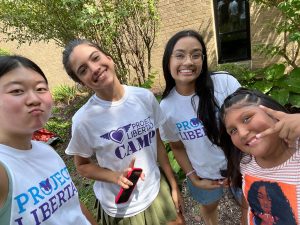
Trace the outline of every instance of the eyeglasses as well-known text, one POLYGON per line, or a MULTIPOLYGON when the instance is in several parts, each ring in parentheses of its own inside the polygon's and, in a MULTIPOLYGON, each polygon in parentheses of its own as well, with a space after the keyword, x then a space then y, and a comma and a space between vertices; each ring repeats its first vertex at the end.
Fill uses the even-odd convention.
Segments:
POLYGON ((177 52, 177 53, 172 54, 172 58, 173 57, 180 63, 182 63, 186 61, 188 56, 189 56, 190 60, 194 63, 199 63, 203 61, 205 56, 202 52, 196 52, 192 54, 186 54, 181 52, 177 52))

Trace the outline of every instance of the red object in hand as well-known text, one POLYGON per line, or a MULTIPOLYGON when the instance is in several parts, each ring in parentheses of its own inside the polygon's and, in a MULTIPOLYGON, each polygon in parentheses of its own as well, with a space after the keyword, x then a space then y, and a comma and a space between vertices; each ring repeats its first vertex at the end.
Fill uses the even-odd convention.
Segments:
POLYGON ((127 175, 127 179, 128 179, 134 184, 127 189, 121 188, 118 194, 115 199, 115 203, 117 204, 124 203, 128 201, 135 187, 138 180, 139 179, 142 172, 142 169, 140 168, 132 168, 132 169, 127 175))

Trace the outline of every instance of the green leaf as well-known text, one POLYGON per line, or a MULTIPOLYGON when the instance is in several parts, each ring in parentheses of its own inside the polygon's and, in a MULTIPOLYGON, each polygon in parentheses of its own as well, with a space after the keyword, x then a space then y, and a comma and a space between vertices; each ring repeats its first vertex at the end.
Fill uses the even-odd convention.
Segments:
POLYGON ((295 68, 290 74, 283 78, 282 78, 276 82, 276 85, 279 87, 289 90, 291 92, 300 93, 300 68, 295 68))
POLYGON ((289 96, 289 92, 288 90, 280 89, 272 89, 269 93, 269 95, 281 104, 284 105, 288 103, 289 96))
POLYGON ((291 93, 289 97, 289 103, 293 105, 295 107, 300 108, 300 95, 298 94, 291 93))
POLYGON ((289 40, 291 41, 300 42, 300 32, 295 32, 297 33, 293 33, 289 36, 289 40))
POLYGON ((245 74, 248 80, 252 79, 253 78, 257 75, 255 72, 249 72, 245 74))
POLYGON ((294 69, 290 72, 289 77, 294 78, 300 79, 300 68, 296 68, 294 69))
POLYGON ((276 81, 276 86, 280 88, 285 89, 291 92, 300 93, 300 79, 293 79, 289 77, 287 79, 283 79, 276 81))
POLYGON ((169 153, 168 151, 168 156, 170 163, 171 167, 176 174, 181 170, 181 169, 174 156, 172 151, 170 151, 169 153))
POLYGON ((267 93, 272 89, 273 85, 273 83, 271 82, 266 81, 262 80, 263 81, 257 81, 253 84, 250 86, 249 87, 253 89, 258 90, 266 94, 267 93))
POLYGON ((284 76, 285 66, 284 64, 275 64, 271 66, 267 68, 266 67, 265 73, 265 77, 268 81, 277 80, 284 76))

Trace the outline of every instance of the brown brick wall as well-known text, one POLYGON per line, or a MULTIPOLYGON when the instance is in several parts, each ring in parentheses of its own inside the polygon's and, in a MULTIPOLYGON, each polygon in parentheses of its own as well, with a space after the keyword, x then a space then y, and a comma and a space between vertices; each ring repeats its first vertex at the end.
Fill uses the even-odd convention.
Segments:
MULTIPOLYGON (((190 28, 198 30, 204 36, 204 40, 207 46, 208 54, 208 61, 210 68, 217 64, 216 46, 214 26, 214 16, 212 0, 160 0, 159 7, 160 19, 161 17, 160 25, 152 54, 152 63, 154 70, 159 73, 154 86, 154 91, 159 91, 163 88, 164 84, 161 64, 164 47, 167 41, 172 35, 181 30, 190 28)), ((73 84, 64 71, 61 62, 61 56, 62 48, 56 47, 54 43, 44 44, 43 43, 33 44, 31 46, 23 45, 18 49, 15 42, 4 43, 0 42, 0 48, 8 49, 11 52, 24 55, 32 59, 39 64, 49 78, 51 88, 63 83, 73 84)), ((274 25, 271 24, 280 19, 278 11, 264 8, 251 2, 250 7, 251 37, 252 47, 258 43, 278 43, 282 41, 282 37, 279 37, 274 31, 274 25)), ((280 58, 269 59, 264 56, 260 56, 252 51, 252 60, 248 64, 253 68, 258 68, 280 61, 280 58)))
POLYGON ((51 89, 61 84, 65 84, 72 85, 74 84, 63 69, 62 60, 62 48, 58 47, 52 42, 47 44, 40 42, 42 43, 23 44, 18 48, 17 42, 0 42, 0 48, 6 49, 12 54, 17 54, 22 55, 29 58, 39 65, 45 74, 49 82, 49 85, 51 89))
POLYGON ((281 58, 268 59, 264 56, 257 53, 252 49, 256 44, 267 43, 277 43, 281 41, 281 37, 278 36, 274 31, 274 25, 280 20, 280 16, 279 12, 275 9, 269 9, 253 3, 250 8, 250 12, 251 36, 252 58, 252 68, 258 68, 266 66, 272 63, 279 62, 281 58))
POLYGON ((159 11, 161 19, 160 29, 157 37, 153 53, 153 65, 156 71, 158 71, 159 75, 157 78, 156 84, 154 90, 161 89, 164 85, 162 69, 162 57, 165 45, 168 39, 174 34, 179 31, 183 29, 194 29, 199 31, 204 36, 204 40, 207 45, 208 55, 209 64, 212 64, 216 59, 215 45, 214 34, 214 26, 212 18, 213 9, 212 0, 173 0, 165 1, 161 0, 159 4, 159 11))
MULTIPOLYGON (((154 89, 161 89, 164 85, 163 76, 161 67, 162 56, 165 44, 170 37, 179 30, 191 28, 198 30, 203 36, 208 52, 208 62, 210 67, 212 68, 217 65, 217 56, 214 17, 213 4, 213 0, 169 0, 167 1, 161 1, 159 5, 159 10, 161 17, 160 31, 157 36, 156 43, 153 53, 153 64, 155 68, 159 73, 154 89)), ((280 19, 279 12, 273 9, 264 8, 250 1, 250 29, 252 53, 252 60, 247 63, 252 68, 260 68, 283 60, 278 57, 271 59, 257 53, 253 51, 253 46, 260 43, 281 43, 283 38, 274 32, 274 26, 280 19)), ((300 56, 298 61, 300 63, 300 56)))

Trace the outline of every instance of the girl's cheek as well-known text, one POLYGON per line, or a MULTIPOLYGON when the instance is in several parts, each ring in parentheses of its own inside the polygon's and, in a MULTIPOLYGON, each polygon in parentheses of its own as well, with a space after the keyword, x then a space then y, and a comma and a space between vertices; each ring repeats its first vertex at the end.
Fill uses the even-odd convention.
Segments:
POLYGON ((236 137, 232 137, 232 142, 236 147, 240 147, 241 144, 238 138, 235 136, 236 137))
POLYGON ((231 139, 234 145, 235 143, 236 145, 236 138, 232 136, 231 135, 231 139))

